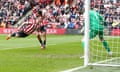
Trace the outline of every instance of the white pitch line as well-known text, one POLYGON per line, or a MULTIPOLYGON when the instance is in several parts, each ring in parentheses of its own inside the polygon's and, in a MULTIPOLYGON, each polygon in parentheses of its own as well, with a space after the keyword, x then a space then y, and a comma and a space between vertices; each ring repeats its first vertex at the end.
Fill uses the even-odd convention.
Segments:
MULTIPOLYGON (((77 67, 70 69, 62 71, 59 72, 71 72, 81 69, 85 68, 87 66, 81 66, 77 67)), ((80 59, 84 58, 84 54, 83 56, 80 56, 80 59)))
POLYGON ((78 67, 66 70, 62 71, 59 72, 71 72, 79 70, 85 68, 87 66, 82 66, 78 67))

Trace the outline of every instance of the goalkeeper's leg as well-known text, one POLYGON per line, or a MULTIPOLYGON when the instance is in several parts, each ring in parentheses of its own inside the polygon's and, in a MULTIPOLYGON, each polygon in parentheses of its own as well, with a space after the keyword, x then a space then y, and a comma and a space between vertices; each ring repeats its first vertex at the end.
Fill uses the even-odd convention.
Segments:
POLYGON ((102 42, 104 47, 107 51, 110 56, 112 56, 112 53, 107 42, 105 41, 107 40, 103 40, 102 42))
POLYGON ((110 49, 108 43, 104 40, 102 41, 103 45, 107 51, 108 52, 110 52, 110 49))
POLYGON ((104 47, 107 51, 109 55, 112 55, 112 53, 106 40, 102 39, 100 39, 104 47))
MULTIPOLYGON (((90 30, 89 37, 90 35, 89 39, 93 39, 95 36, 96 38, 96 36, 98 33, 96 31, 90 30)), ((82 41, 82 48, 84 48, 84 47, 85 43, 84 45, 85 38, 83 38, 82 41)))
POLYGON ((83 37, 82 42, 82 48, 84 48, 84 41, 85 39, 83 37))
POLYGON ((106 41, 105 39, 104 41, 103 32, 99 32, 99 38, 102 43, 104 47, 107 51, 109 55, 112 55, 112 53, 107 42, 106 41))

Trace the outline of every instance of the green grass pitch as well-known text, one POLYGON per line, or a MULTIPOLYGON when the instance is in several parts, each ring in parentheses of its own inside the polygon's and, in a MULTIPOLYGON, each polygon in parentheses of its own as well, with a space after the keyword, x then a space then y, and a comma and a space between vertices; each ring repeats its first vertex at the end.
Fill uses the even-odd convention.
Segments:
POLYGON ((6 35, 0 35, 0 72, 57 72, 74 67, 83 65, 83 60, 79 58, 79 57, 83 55, 83 53, 80 42, 81 41, 81 37, 78 35, 48 35, 47 38, 47 46, 46 50, 42 50, 40 49, 40 45, 35 35, 31 36, 30 36, 26 38, 13 38, 7 41, 8 40, 5 40, 6 35))
MULTIPOLYGON (((6 35, 0 35, 0 72, 58 72, 69 69, 76 67, 83 66, 83 57, 81 60, 80 57, 83 56, 83 48, 81 46, 81 40, 82 36, 78 35, 48 35, 47 38, 47 48, 45 50, 41 50, 40 47, 40 45, 36 37, 36 36, 33 35, 26 38, 13 38, 7 41, 8 40, 5 40, 6 35)), ((106 70, 102 68, 102 70, 99 66, 98 68, 94 67, 95 68, 91 69, 88 67, 87 68, 75 71, 74 72, 109 72, 119 72, 120 70, 120 69, 114 68, 106 68, 106 70)), ((107 39, 110 43, 111 46, 111 40, 108 40, 111 38, 107 39)), ((97 43, 99 40, 96 39, 97 43)), ((93 40, 92 42, 94 42, 93 40)))

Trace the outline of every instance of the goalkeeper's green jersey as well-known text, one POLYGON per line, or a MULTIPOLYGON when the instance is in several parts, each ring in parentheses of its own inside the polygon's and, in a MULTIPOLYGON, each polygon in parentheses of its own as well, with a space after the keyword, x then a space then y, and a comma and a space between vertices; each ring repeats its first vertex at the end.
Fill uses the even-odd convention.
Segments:
POLYGON ((103 24, 104 20, 103 16, 102 16, 97 12, 93 10, 90 10, 90 14, 89 12, 90 16, 90 30, 103 30, 104 28, 102 22, 103 24))

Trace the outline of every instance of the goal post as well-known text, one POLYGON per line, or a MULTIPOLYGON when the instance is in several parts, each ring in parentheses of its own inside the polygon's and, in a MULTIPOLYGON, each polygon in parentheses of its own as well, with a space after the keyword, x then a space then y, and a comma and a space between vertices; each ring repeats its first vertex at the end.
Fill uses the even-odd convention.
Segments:
POLYGON ((120 5, 120 1, 119 0, 85 0, 84 2, 85 12, 84 16, 85 28, 84 35, 85 41, 84 39, 85 44, 84 49, 84 66, 92 65, 101 66, 120 66, 120 15, 120 6, 117 6, 116 2, 117 3, 118 1, 120 5), (104 25, 104 38, 110 49, 112 53, 112 54, 113 55, 109 56, 107 51, 105 47, 105 43, 104 43, 99 40, 99 36, 98 35, 94 38, 90 40, 89 39, 90 23, 89 19, 90 21, 89 12, 90 8, 91 4, 90 5, 91 1, 94 1, 92 2, 97 3, 97 5, 93 4, 95 9, 96 10, 105 18, 107 25, 104 25), (116 13, 118 12, 119 14, 118 15, 116 13), (108 15, 111 14, 110 16, 108 15), (100 5, 99 2, 100 1, 100 5), (119 11, 116 11, 118 10, 119 10, 119 11), (110 24, 112 25, 109 25, 110 24))
POLYGON ((84 40, 85 44, 84 53, 84 65, 87 66, 89 61, 89 10, 90 4, 90 0, 85 0, 84 5, 85 3, 84 8, 85 6, 85 12, 84 17, 85 15, 84 19, 85 17, 85 28, 84 35, 85 33, 84 37, 85 35, 84 40))

